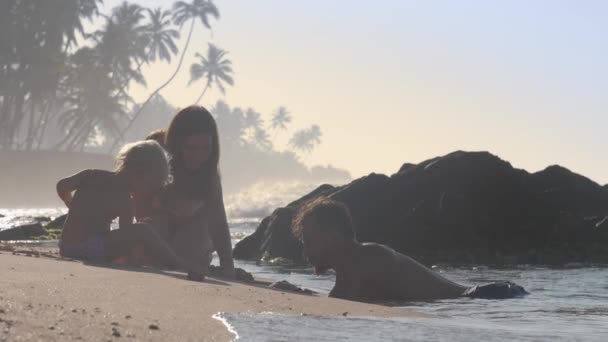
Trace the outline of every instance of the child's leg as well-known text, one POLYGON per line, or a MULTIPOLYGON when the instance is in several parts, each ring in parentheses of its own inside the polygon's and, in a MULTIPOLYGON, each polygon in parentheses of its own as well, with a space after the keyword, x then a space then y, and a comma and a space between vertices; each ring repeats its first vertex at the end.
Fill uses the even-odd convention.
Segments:
POLYGON ((189 271, 201 272, 201 267, 195 264, 186 261, 179 257, 163 239, 159 236, 157 232, 146 224, 137 223, 128 228, 117 229, 110 232, 105 239, 105 252, 107 257, 111 260, 117 257, 129 254, 135 244, 143 242, 146 252, 161 260, 184 270, 189 271))

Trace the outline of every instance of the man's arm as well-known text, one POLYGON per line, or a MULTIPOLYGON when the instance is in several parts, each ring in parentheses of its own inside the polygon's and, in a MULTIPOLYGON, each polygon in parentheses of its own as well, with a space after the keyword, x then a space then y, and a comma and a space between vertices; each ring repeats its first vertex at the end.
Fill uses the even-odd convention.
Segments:
POLYGON ((57 193, 60 198, 65 204, 69 208, 71 202, 73 198, 72 193, 77 190, 82 181, 86 178, 90 176, 92 170, 83 170, 83 171, 68 177, 62 179, 57 183, 56 187, 57 193))

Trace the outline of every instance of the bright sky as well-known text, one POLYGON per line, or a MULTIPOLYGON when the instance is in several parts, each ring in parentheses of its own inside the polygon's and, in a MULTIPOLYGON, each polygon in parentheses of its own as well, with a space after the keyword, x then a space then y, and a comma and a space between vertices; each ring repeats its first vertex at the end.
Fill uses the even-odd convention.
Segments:
MULTIPOLYGON (((603 184, 608 182, 608 144, 605 134, 608 124, 608 1, 513 0, 493 1, 318 0, 300 1, 263 0, 216 0, 222 18, 213 24, 213 33, 198 25, 181 74, 162 94, 175 106, 185 106, 196 100, 204 83, 187 87, 189 67, 195 52, 205 53, 209 41, 228 51, 235 68, 235 86, 228 89, 225 100, 233 106, 252 107, 268 116, 279 105, 285 105, 294 116, 293 129, 319 124, 324 134, 322 145, 305 160, 309 163, 331 164, 348 169, 356 176, 374 172, 393 173, 405 162, 417 162, 456 150, 487 150, 511 162, 516 167, 537 171, 551 164, 560 164, 603 184)), ((175 67, 157 64, 145 70, 151 90, 168 78, 175 67)), ((136 0, 140 5, 170 7, 173 0, 136 0)), ((210 106, 222 95, 213 90, 202 102, 210 106)), ((136 99, 145 98, 149 90, 134 89, 136 99)), ((106 9, 118 4, 119 0, 106 0, 106 9)), ((288 137, 279 135, 277 145, 283 146, 288 137)))

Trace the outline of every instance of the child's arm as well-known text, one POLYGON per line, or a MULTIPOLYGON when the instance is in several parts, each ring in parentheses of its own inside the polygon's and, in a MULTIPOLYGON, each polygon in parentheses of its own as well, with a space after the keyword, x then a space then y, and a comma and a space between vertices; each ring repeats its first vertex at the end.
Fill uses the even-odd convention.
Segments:
POLYGON ((134 206, 131 200, 129 199, 125 199, 121 209, 121 211, 119 215, 119 229, 122 229, 127 228, 133 225, 134 223, 135 215, 135 211, 134 206))
POLYGON ((73 198, 72 194, 79 186, 84 179, 89 176, 92 170, 84 170, 76 174, 62 179, 57 183, 56 187, 57 193, 60 198, 65 204, 69 208, 71 202, 73 198))

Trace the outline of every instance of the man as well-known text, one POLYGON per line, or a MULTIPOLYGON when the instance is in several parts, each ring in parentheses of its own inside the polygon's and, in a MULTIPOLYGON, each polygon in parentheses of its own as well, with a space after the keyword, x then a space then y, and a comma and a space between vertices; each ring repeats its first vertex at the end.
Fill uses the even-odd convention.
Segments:
POLYGON ((325 198, 321 198, 301 207, 294 221, 293 234, 303 242, 305 255, 314 267, 317 274, 324 274, 329 268, 336 271, 336 284, 330 293, 330 297, 359 301, 377 301, 400 300, 410 301, 444 299, 465 296, 476 298, 510 298, 527 294, 521 286, 508 282, 491 284, 469 288, 452 282, 407 256, 399 253, 387 246, 375 243, 358 243, 354 232, 352 219, 348 209, 344 204, 325 198))

